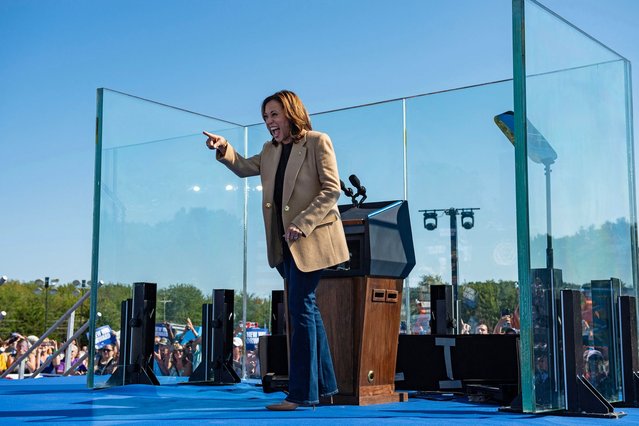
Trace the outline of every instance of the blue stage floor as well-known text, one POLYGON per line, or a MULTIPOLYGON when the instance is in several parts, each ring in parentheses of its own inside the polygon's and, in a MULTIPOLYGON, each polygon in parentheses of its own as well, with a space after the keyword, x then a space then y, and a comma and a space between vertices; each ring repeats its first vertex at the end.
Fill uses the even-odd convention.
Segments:
POLYGON ((619 419, 597 419, 500 413, 495 405, 471 403, 462 398, 451 400, 429 400, 409 397, 408 402, 360 407, 348 406, 326 406, 313 408, 302 408, 292 412, 270 412, 264 408, 267 404, 280 401, 285 395, 281 393, 264 394, 259 387, 246 383, 223 387, 178 385, 174 382, 157 386, 135 385, 98 390, 87 389, 84 377, 14 380, 0 380, 0 421, 5 424, 25 423, 58 424, 154 424, 162 420, 174 424, 200 423, 217 424, 315 424, 400 424, 455 425, 459 424, 510 425, 520 421, 526 424, 557 424, 566 425, 601 424, 616 425, 639 424, 639 409, 616 409, 628 415, 619 419))

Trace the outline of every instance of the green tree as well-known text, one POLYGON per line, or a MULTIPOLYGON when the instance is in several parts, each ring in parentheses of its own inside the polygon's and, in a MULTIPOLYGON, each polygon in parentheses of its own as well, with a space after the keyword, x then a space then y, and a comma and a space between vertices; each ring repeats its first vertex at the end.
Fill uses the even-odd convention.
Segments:
POLYGON ((167 322, 185 324, 187 317, 191 319, 194 325, 201 324, 202 320, 202 305, 206 303, 210 303, 199 288, 191 284, 173 284, 166 288, 160 289, 157 294, 157 303, 158 307, 156 315, 156 321, 161 322, 165 317, 167 322), (168 300, 172 301, 165 304, 160 302, 162 300, 168 300), (165 313, 162 304, 166 307, 165 313))
POLYGON ((410 293, 409 297, 411 318, 415 318, 419 313, 419 308, 417 301, 423 302, 430 301, 430 285, 443 285, 447 284, 440 275, 432 275, 428 274, 422 276, 417 286, 410 288, 410 293))
POLYGON ((501 309, 507 309, 512 313, 518 304, 518 294, 515 281, 491 280, 486 281, 466 283, 460 287, 460 305, 461 317, 464 322, 469 322, 472 318, 477 322, 487 324, 491 331, 501 316, 501 309))
MULTIPOLYGON (((246 318, 247 322, 255 322, 259 323, 260 327, 269 327, 270 309, 270 300, 267 298, 262 298, 249 292, 247 299, 247 313, 246 318)), ((239 293, 235 294, 235 301, 234 312, 235 316, 234 325, 237 327, 243 316, 243 293, 239 293)))
POLYGON ((120 330, 121 326, 121 305, 122 301, 132 298, 132 286, 118 283, 107 283, 98 288, 97 311, 102 315, 96 319, 96 326, 108 325, 115 330, 120 330))
POLYGON ((6 318, 0 322, 0 337, 6 339, 13 332, 17 332, 25 336, 31 335, 35 335, 39 336, 43 331, 44 325, 44 296, 35 293, 36 287, 35 283, 22 283, 11 279, 0 287, 0 309, 7 313, 6 318))

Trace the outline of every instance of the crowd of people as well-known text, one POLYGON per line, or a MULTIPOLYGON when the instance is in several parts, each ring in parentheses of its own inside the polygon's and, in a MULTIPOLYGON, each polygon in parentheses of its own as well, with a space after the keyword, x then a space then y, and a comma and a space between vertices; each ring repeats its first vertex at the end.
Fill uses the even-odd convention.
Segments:
MULTIPOLYGON (((156 336, 153 357, 153 369, 156 376, 190 376, 200 363, 202 358, 202 347, 201 336, 188 317, 184 327, 166 322, 162 324, 166 332, 156 336)), ((28 375, 37 371, 43 375, 62 375, 67 370, 66 349, 56 354, 61 346, 56 340, 45 338, 24 360, 23 373, 28 375)), ((247 328, 257 327, 257 323, 247 323, 246 329, 240 321, 233 333, 232 366, 239 377, 260 378, 260 369, 256 339, 242 338, 247 328)), ((5 340, 0 339, 0 374, 7 370, 40 339, 36 336, 25 337, 18 333, 13 333, 5 340)), ((96 347, 94 369, 95 375, 111 375, 118 366, 120 348, 117 334, 111 330, 112 338, 96 347)), ((519 320, 516 309, 512 315, 505 311, 491 331, 487 324, 482 322, 473 325, 462 323, 462 334, 507 334, 518 333, 519 320)), ((89 367, 88 348, 73 341, 70 345, 70 365, 74 367, 70 374, 77 375, 86 374, 89 367)), ((425 308, 421 308, 411 327, 412 334, 430 334, 430 316, 425 308)), ((402 323, 402 333, 408 332, 407 327, 402 323)), ((12 372, 17 374, 19 370, 16 366, 12 372)))
POLYGON ((202 355, 201 350, 201 337, 195 328, 190 318, 187 318, 186 325, 183 332, 177 333, 170 323, 164 323, 167 337, 155 336, 154 357, 154 372, 156 376, 190 376, 200 363, 202 355))
POLYGON ((32 346, 40 340, 37 336, 29 336, 25 337, 15 332, 5 340, 0 339, 0 374, 11 368, 13 374, 21 374, 30 375, 37 372, 43 375, 63 375, 71 367, 70 375, 81 375, 87 373, 88 361, 85 355, 89 349, 85 346, 80 347, 75 340, 68 345, 70 358, 67 360, 66 350, 57 353, 61 345, 55 340, 46 338, 33 350, 29 352, 32 346), (19 361, 22 365, 13 365, 19 361), (25 359, 24 355, 29 351, 25 359))
MULTIPOLYGON (((88 348, 84 346, 80 347, 75 340, 68 345, 70 351, 70 365, 66 360, 66 349, 58 352, 61 345, 55 340, 46 338, 24 358, 23 366, 12 366, 40 339, 36 336, 25 337, 18 333, 13 333, 6 340, 0 339, 0 374, 11 368, 13 374, 23 374, 28 376, 36 372, 44 376, 65 374, 68 364, 74 368, 67 374, 78 375, 86 374, 89 367, 88 348)), ((160 335, 156 335, 153 356, 153 370, 156 376, 190 376, 200 363, 202 358, 202 340, 198 330, 188 317, 184 326, 167 322, 162 324, 160 335)), ((256 343, 247 344, 251 349, 245 351, 245 342, 242 337, 246 329, 239 323, 234 332, 231 364, 239 377, 259 378, 259 365, 256 343)), ((120 358, 119 334, 110 329, 108 338, 96 345, 94 371, 95 375, 112 375, 117 368, 120 358)), ((246 327, 257 327, 257 323, 248 323, 246 327)))
MULTIPOLYGON (((154 372, 156 376, 191 376, 202 360, 202 340, 200 334, 188 317, 183 331, 177 332, 174 326, 166 321, 163 325, 167 336, 156 336, 154 352, 154 372)), ((240 322, 233 332, 232 347, 232 366, 238 377, 260 378, 259 362, 257 352, 257 344, 250 342, 245 345, 245 341, 242 337, 246 329, 256 328, 258 323, 247 323, 246 328, 240 322), (251 349, 246 350, 246 346, 251 349)))
MULTIPOLYGON (((512 312, 508 309, 502 309, 501 314, 495 325, 491 330, 486 321, 470 321, 467 323, 461 320, 461 325, 460 334, 519 334, 520 325, 519 316, 519 309, 517 305, 512 312)), ((431 334, 430 322, 431 316, 426 303, 422 301, 416 300, 417 312, 416 318, 412 321, 411 334, 431 334)), ((402 324, 400 329, 400 333, 407 333, 409 328, 402 324)))

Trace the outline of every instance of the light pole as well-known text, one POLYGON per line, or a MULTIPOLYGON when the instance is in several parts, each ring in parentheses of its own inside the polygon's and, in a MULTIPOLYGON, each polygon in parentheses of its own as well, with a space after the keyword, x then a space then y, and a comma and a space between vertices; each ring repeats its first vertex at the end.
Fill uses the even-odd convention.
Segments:
POLYGON ((463 208, 452 208, 444 209, 418 210, 424 213, 424 227, 429 231, 435 230, 437 226, 437 222, 438 212, 442 212, 450 217, 451 265, 451 281, 453 292, 453 303, 455 330, 455 334, 461 334, 458 295, 458 275, 459 271, 458 264, 457 224, 457 216, 461 214, 461 219, 462 227, 468 230, 474 228, 474 211, 481 209, 475 207, 463 208))
MULTIPOLYGON (((89 288, 91 284, 90 282, 84 279, 82 280, 75 280, 71 283, 77 288, 74 292, 75 296, 76 295, 84 296, 85 291, 89 288)), ((83 305, 81 309, 80 310, 80 323, 83 323, 83 319, 87 316, 84 315, 84 302, 83 305)))
POLYGON ((163 322, 166 322, 166 304, 172 302, 172 300, 163 299, 158 301, 161 303, 163 303, 163 322))
POLYGON ((48 299, 49 293, 54 294, 56 293, 56 289, 54 287, 59 281, 59 279, 51 279, 48 276, 43 279, 45 280, 39 279, 36 280, 36 284, 40 287, 35 291, 39 293, 40 288, 44 288, 45 298, 45 308, 44 327, 43 334, 46 333, 47 328, 48 324, 48 299))

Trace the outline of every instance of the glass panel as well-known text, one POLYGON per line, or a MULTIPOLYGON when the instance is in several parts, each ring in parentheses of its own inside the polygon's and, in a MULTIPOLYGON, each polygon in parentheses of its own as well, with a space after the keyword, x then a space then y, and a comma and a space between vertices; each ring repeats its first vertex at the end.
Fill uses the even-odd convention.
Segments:
MULTIPOLYGON (((514 57, 525 57, 525 64, 515 62, 515 109, 515 138, 526 143, 517 143, 517 191, 524 199, 518 200, 518 213, 524 234, 519 234, 520 255, 528 257, 520 260, 520 281, 522 285, 522 354, 522 386, 524 411, 534 412, 565 408, 560 349, 562 344, 557 305, 560 289, 590 286, 590 281, 619 279, 624 287, 635 288, 636 258, 634 254, 635 219, 632 141, 629 136, 627 62, 614 52, 532 0, 514 3, 514 57), (537 378, 535 386, 526 386, 529 377, 537 378), (550 378, 542 387, 538 380, 541 376, 550 378)), ((621 385, 616 351, 607 351, 604 358, 610 369, 604 395, 611 403, 619 400, 621 385)), ((593 329, 595 341, 608 348, 617 346, 619 340, 611 325, 593 329)))
MULTIPOLYGON (((99 226, 94 231, 94 238, 99 238, 93 275, 105 283, 98 289, 97 304, 91 313, 98 327, 108 326, 113 330, 120 330, 120 302, 131 296, 130 287, 133 282, 152 282, 158 284, 156 321, 172 323, 175 333, 182 333, 189 317, 196 328, 201 324, 202 303, 210 301, 213 288, 242 289, 243 277, 244 205, 244 186, 242 181, 216 162, 213 153, 204 146, 203 130, 219 133, 230 139, 243 139, 243 129, 234 124, 104 89, 99 107, 101 130, 98 147, 99 193, 99 226)), ((162 372, 155 368, 159 374, 188 375, 192 368, 186 365, 180 371, 162 372)), ((97 375, 88 382, 101 387, 109 376, 97 375)), ((175 338, 181 344, 186 344, 190 338, 175 338)), ((177 346, 168 350, 180 357, 177 346)), ((194 352, 199 350, 198 345, 191 345, 194 352)), ((165 330, 158 335, 164 337, 165 330)))
MULTIPOLYGON (((330 136, 335 149, 340 175, 347 187, 353 187, 348 177, 355 174, 366 188, 368 197, 365 202, 387 201, 404 199, 403 142, 403 106, 400 100, 315 115, 312 116, 314 128, 319 129, 330 136)), ((340 204, 351 205, 351 199, 342 194, 340 204)))
MULTIPOLYGON (((491 333, 500 319, 502 310, 514 313, 516 305, 517 264, 514 165, 514 148, 494 123, 494 116, 512 108, 512 81, 497 83, 412 98, 406 101, 408 146, 408 199, 411 204, 411 217, 417 264, 409 277, 413 314, 411 328, 413 333, 428 333, 429 284, 453 283, 452 259, 451 218, 455 218, 457 249, 456 279, 458 283, 459 317, 473 332, 483 323, 491 333), (424 214, 418 210, 426 210, 437 215, 436 229, 425 229, 424 214), (461 211, 474 207, 472 219, 469 215, 462 218, 461 211)), ((434 218, 428 218, 427 223, 434 226, 434 218)), ((518 324, 511 324, 512 328, 518 328, 518 324)))

